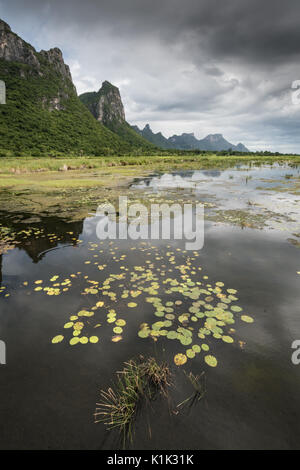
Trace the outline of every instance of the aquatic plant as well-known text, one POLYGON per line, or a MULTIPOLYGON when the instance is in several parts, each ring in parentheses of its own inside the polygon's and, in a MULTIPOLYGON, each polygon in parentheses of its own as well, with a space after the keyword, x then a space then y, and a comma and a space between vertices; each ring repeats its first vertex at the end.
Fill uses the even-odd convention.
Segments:
POLYGON ((206 386, 205 373, 203 372, 199 375, 194 375, 191 371, 188 375, 184 370, 184 372, 188 380, 192 386, 194 390, 194 393, 182 402, 177 405, 177 408, 181 408, 187 405, 188 403, 190 408, 197 402, 201 400, 204 396, 206 392, 206 386))
MULTIPOLYGON (((216 367, 218 363, 211 350, 215 340, 230 344, 235 341, 233 337, 235 330, 231 328, 238 318, 248 324, 254 321, 240 306, 235 304, 238 300, 236 289, 226 287, 222 281, 211 282, 196 261, 199 253, 195 252, 186 257, 184 252, 181 260, 179 247, 174 251, 167 247, 165 252, 150 244, 142 243, 139 247, 139 254, 145 253, 147 258, 145 264, 134 265, 131 271, 122 264, 116 273, 105 276, 109 266, 98 258, 103 256, 103 249, 98 250, 100 244, 90 243, 90 249, 93 255, 84 263, 95 271, 101 270, 105 273, 101 281, 92 279, 83 272, 74 273, 63 279, 56 275, 52 276, 49 282, 35 281, 34 291, 54 296, 68 292, 74 283, 80 281, 81 294, 86 298, 86 306, 71 314, 64 326, 64 332, 60 332, 52 338, 52 343, 59 343, 64 340, 68 341, 70 346, 96 344, 103 338, 102 330, 107 337, 107 329, 111 329, 111 341, 117 343, 123 340, 128 321, 133 318, 138 321, 140 311, 147 304, 151 304, 153 317, 149 316, 144 323, 137 323, 137 334, 139 338, 156 342, 160 339, 163 341, 170 340, 181 348, 173 354, 175 366, 182 366, 188 361, 201 356, 204 363, 210 367, 216 367)), ((111 241, 107 249, 113 257, 111 263, 119 264, 124 261, 127 255, 120 253, 111 241)))
POLYGON ((139 406, 143 400, 152 400, 156 395, 159 392, 165 396, 167 395, 167 389, 170 385, 171 381, 171 373, 166 363, 159 363, 152 357, 146 360, 141 355, 138 361, 134 360, 124 363, 123 371, 117 372, 117 380, 114 386, 100 392, 101 401, 95 405, 97 405, 94 415, 95 419, 95 423, 103 422, 109 429, 118 428, 122 434, 124 442, 128 439, 132 440, 133 432, 133 425, 139 406))

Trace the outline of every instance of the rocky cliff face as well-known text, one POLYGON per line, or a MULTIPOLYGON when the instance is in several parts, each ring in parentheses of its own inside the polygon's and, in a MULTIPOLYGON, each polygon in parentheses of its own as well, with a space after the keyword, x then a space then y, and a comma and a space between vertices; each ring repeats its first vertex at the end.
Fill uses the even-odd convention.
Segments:
POLYGON ((142 137, 126 122, 124 108, 119 89, 108 81, 104 81, 99 91, 97 92, 88 92, 78 96, 82 103, 86 106, 97 121, 116 134, 135 149, 141 151, 154 149, 154 146, 147 140, 142 137))
POLYGON ((43 51, 45 50, 40 51, 39 55, 43 57, 52 68, 57 71, 60 75, 66 79, 70 80, 73 84, 71 73, 68 65, 65 64, 61 50, 58 48, 54 48, 47 51, 43 51))
POLYGON ((121 123, 125 123, 125 113, 119 90, 119 89, 111 84, 107 81, 104 81, 99 92, 99 100, 97 108, 98 114, 97 119, 105 125, 109 125, 109 124, 114 122, 121 123))
POLYGON ((11 30, 10 26, 2 20, 0 18, 0 59, 4 59, 11 62, 18 62, 30 65, 39 68, 40 64, 37 58, 35 49, 24 41, 14 33, 11 30))
POLYGON ((109 130, 95 119, 78 98, 72 79, 69 68, 64 62, 62 52, 57 48, 38 52, 29 44, 12 31, 10 27, 4 21, 0 20, 0 79, 6 84, 6 106, 0 106, 0 154, 9 155, 53 155, 69 154, 80 155, 84 154, 93 155, 109 155, 118 152, 130 152, 131 146, 109 130))
MULTIPOLYGON (((49 51, 43 51, 37 52, 34 47, 29 44, 12 31, 9 25, 0 19, 0 59, 3 59, 8 62, 15 62, 28 65, 28 66, 32 67, 31 71, 37 73, 41 77, 46 76, 50 68, 52 72, 54 71, 71 86, 73 91, 76 92, 72 79, 69 67, 64 62, 62 52, 57 48, 50 49, 49 51)), ((25 79, 25 71, 20 69, 20 73, 25 79)), ((60 96, 53 98, 60 101, 60 96)))
POLYGON ((104 81, 99 91, 97 92, 85 93, 79 97, 88 108, 97 120, 109 128, 116 125, 126 123, 124 109, 120 94, 119 89, 107 81, 104 81))

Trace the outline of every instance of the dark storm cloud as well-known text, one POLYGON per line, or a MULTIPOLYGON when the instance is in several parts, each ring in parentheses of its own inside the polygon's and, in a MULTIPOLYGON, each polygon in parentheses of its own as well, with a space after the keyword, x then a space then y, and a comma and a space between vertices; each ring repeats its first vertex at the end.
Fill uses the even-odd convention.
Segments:
POLYGON ((298 0, 230 0, 185 0, 153 0, 149 1, 137 0, 87 0, 83 2, 79 0, 53 0, 49 1, 31 0, 10 0, 5 8, 10 13, 53 20, 58 24, 68 28, 69 25, 77 26, 83 35, 97 27, 105 27, 109 25, 111 30, 121 35, 158 34, 161 39, 171 42, 179 35, 184 42, 184 33, 194 34, 195 41, 205 46, 206 51, 217 56, 238 57, 242 60, 262 61, 265 63, 277 61, 285 61, 298 55, 300 51, 300 32, 299 23, 300 5, 298 0))
POLYGON ((251 147, 267 147, 282 150, 300 150, 300 134, 298 130, 300 111, 291 101, 291 83, 300 78, 300 30, 299 26, 300 0, 184 0, 85 0, 54 0, 50 1, 24 0, 0 0, 0 17, 10 23, 14 30, 39 49, 60 46, 70 64, 75 83, 80 92, 99 88, 102 80, 108 79, 119 86, 126 106, 128 121, 142 125, 149 120, 155 131, 161 130, 169 135, 179 132, 195 132, 199 138, 210 132, 221 132, 234 141, 242 140, 251 147), (281 148, 283 140, 289 142, 288 148, 281 148))
POLYGON ((206 66, 205 71, 208 75, 215 76, 222 76, 223 74, 223 72, 217 67, 207 67, 206 66))

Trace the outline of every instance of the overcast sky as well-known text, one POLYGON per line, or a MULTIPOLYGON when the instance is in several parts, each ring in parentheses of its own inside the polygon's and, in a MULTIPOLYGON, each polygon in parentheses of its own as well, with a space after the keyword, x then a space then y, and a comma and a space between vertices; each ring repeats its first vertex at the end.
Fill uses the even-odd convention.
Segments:
POLYGON ((97 90, 106 79, 120 88, 127 120, 142 127, 148 122, 155 132, 162 131, 165 136, 193 131, 198 139, 210 133, 221 133, 234 144, 242 141, 250 150, 265 149, 300 153, 300 105, 292 102, 292 82, 300 79, 300 0, 154 0, 0 0, 0 17, 11 25, 12 29, 38 50, 57 46, 62 49, 66 63, 70 65, 73 79, 79 93, 97 90))

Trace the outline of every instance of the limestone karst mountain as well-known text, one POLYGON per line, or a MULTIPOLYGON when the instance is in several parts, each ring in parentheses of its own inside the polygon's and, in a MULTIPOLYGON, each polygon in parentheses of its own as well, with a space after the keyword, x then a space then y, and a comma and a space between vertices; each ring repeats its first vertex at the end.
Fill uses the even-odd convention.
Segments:
POLYGON ((0 19, 0 80, 5 83, 6 93, 6 104, 0 104, 0 155, 14 154, 47 155, 66 154, 115 155, 127 153, 152 154, 160 149, 199 150, 233 150, 241 152, 249 151, 242 144, 234 145, 224 139, 221 134, 210 135, 200 141, 192 134, 185 133, 166 138, 160 133, 155 134, 147 124, 142 131, 136 126, 130 126, 126 120, 124 108, 118 88, 105 80, 99 91, 81 94, 78 98, 68 65, 65 64, 62 53, 58 48, 37 52, 34 47, 25 41, 12 31, 9 25, 0 19))
POLYGON ((88 108, 91 113, 97 120, 99 122, 118 135, 133 147, 141 149, 145 148, 150 150, 155 148, 153 144, 139 135, 126 121, 125 116, 125 112, 119 89, 108 81, 104 81, 99 91, 97 92, 88 92, 81 95, 79 97, 83 104, 88 108))
POLYGON ((99 91, 97 92, 90 92, 80 95, 81 100, 88 108, 97 120, 108 127, 117 124, 121 124, 125 123, 125 111, 118 88, 107 81, 104 81, 99 91))
POLYGON ((202 150, 212 150, 217 151, 228 150, 232 149, 233 151, 248 152, 250 151, 244 146, 244 145, 240 143, 237 145, 235 145, 229 142, 224 138, 222 134, 210 134, 203 139, 198 141, 198 148, 202 150))
POLYGON ((34 155, 58 153, 87 154, 101 155, 131 151, 131 146, 105 126, 96 121, 79 99, 72 79, 69 67, 64 63, 62 52, 58 48, 37 52, 34 47, 29 44, 12 31, 8 24, 0 19, 0 79, 6 83, 6 104, 0 106, 0 131, 1 153, 14 152, 14 154, 25 153, 34 155))

